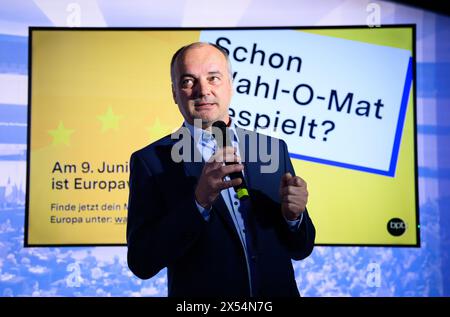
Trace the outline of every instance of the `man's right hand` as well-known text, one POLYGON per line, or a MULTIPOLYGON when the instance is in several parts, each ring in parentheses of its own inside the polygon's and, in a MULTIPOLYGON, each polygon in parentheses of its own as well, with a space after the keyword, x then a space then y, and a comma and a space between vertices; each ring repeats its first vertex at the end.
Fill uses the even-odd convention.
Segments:
POLYGON ((195 197, 198 203, 204 208, 210 208, 222 190, 242 184, 242 179, 239 178, 228 181, 224 181, 223 178, 227 175, 234 172, 239 172, 243 170, 243 164, 238 164, 224 165, 223 162, 229 162, 240 163, 240 159, 236 154, 236 149, 232 147, 226 147, 219 150, 205 163, 195 191, 195 197))

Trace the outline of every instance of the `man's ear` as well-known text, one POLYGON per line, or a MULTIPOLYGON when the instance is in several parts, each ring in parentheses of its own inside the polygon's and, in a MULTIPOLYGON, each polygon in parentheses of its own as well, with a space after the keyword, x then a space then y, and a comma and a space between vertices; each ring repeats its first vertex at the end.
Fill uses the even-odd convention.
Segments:
POLYGON ((172 96, 175 104, 177 104, 176 95, 175 89, 173 83, 171 84, 172 92, 172 96))
POLYGON ((230 83, 230 91, 231 89, 230 94, 230 96, 233 97, 234 93, 234 89, 233 80, 231 76, 230 83))

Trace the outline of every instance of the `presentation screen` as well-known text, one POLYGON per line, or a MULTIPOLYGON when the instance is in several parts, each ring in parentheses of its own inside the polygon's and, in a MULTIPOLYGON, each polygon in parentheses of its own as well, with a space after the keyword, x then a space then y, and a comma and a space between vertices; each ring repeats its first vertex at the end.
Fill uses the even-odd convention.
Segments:
POLYGON ((168 29, 84 28, 30 28, 29 63, 28 164, 25 246, 76 245, 124 245, 126 241, 129 160, 131 153, 177 130, 184 121, 171 95, 170 62, 173 55, 180 47, 198 41, 214 43, 227 50, 231 62, 234 90, 229 113, 235 125, 282 139, 287 143, 295 173, 307 181, 309 194, 308 211, 316 227, 318 245, 381 245, 420 246, 418 214, 414 75, 415 69, 415 27, 411 25, 394 25, 370 28, 366 26, 332 27, 168 29))

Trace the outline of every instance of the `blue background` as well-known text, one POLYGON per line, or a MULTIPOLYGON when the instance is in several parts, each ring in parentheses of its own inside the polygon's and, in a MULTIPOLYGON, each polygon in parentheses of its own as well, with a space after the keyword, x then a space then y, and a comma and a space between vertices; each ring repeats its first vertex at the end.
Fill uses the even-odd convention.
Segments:
POLYGON ((24 0, 10 1, 0 0, 0 296, 165 296, 167 292, 166 270, 146 282, 138 279, 126 268, 126 247, 87 247, 23 248, 26 156, 28 26, 99 26, 134 27, 261 26, 366 25, 371 15, 368 4, 377 4, 381 24, 406 23, 417 24, 416 58, 417 62, 417 126, 420 218, 422 243, 421 248, 353 247, 316 247, 312 255, 304 261, 294 263, 299 289, 303 296, 450 296, 450 290, 450 204, 450 17, 385 1, 339 0, 266 1, 234 0, 225 2, 184 0, 171 1, 167 4, 154 1, 114 1, 98 0, 62 1, 24 0))

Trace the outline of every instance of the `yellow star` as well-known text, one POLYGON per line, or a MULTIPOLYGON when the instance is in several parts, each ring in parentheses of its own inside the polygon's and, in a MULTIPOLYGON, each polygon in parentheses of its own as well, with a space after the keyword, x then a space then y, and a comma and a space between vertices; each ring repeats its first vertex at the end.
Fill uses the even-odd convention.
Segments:
POLYGON ((74 130, 70 130, 65 128, 62 121, 60 121, 57 129, 47 131, 53 138, 52 144, 55 145, 61 144, 70 145, 69 143, 69 139, 74 130))
POLYGON ((159 118, 155 118, 153 126, 147 127, 145 129, 149 134, 151 140, 156 140, 170 133, 170 129, 168 126, 164 125, 161 124, 159 118))
POLYGON ((104 132, 110 129, 112 129, 117 130, 118 128, 119 121, 121 117, 114 114, 111 107, 109 107, 104 115, 98 116, 97 117, 102 123, 102 132, 104 132))

